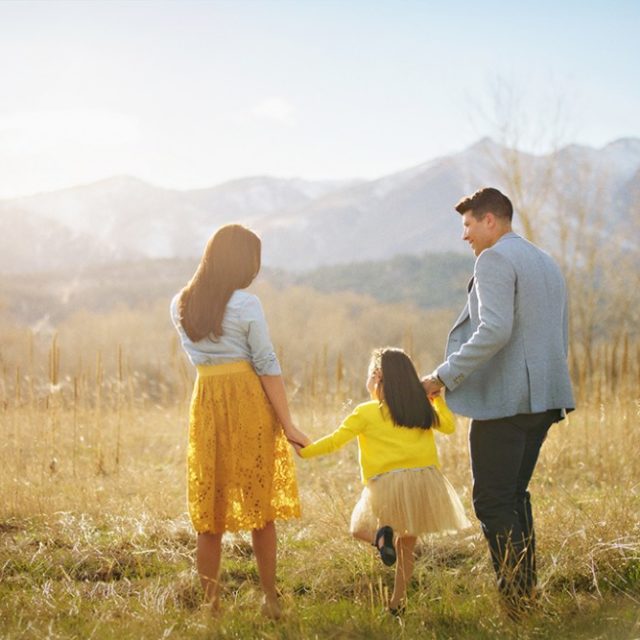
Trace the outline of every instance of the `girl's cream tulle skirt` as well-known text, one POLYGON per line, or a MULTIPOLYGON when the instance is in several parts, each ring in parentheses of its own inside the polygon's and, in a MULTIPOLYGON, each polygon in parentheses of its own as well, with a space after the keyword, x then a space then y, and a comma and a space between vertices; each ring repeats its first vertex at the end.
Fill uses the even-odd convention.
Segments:
POLYGON ((436 466, 430 466, 417 469, 396 470, 382 474, 368 481, 352 513, 350 529, 352 533, 358 533, 372 539, 379 526, 390 525, 398 536, 418 536, 422 534, 455 531, 470 526, 462 504, 453 487, 436 466))
POLYGON ((188 450, 188 506, 192 523, 198 533, 218 533, 229 531, 260 529, 272 520, 299 517, 300 509, 294 464, 288 443, 257 375, 250 364, 245 361, 219 365, 199 366, 191 402, 188 450))

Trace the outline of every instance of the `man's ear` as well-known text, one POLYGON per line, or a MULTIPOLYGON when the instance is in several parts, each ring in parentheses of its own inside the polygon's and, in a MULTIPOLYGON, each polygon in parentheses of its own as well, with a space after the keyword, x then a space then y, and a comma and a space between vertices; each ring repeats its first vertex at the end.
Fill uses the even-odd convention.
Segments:
POLYGON ((491 212, 487 212, 484 217, 487 223, 487 226, 492 229, 495 228, 497 221, 496 216, 491 212))

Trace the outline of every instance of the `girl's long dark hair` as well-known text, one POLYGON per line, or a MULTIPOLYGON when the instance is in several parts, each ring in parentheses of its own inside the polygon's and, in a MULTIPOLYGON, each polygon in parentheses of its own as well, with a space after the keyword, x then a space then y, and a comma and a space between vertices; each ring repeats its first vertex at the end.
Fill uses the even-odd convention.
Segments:
POLYGON ((222 227, 210 238, 195 274, 181 292, 178 304, 180 322, 189 338, 196 342, 209 335, 218 338, 222 335, 222 321, 227 304, 234 291, 249 286, 259 272, 261 260, 261 242, 259 237, 249 229, 239 224, 230 224, 222 227))
POLYGON ((388 347, 374 351, 372 363, 375 368, 380 370, 381 376, 381 398, 387 405, 393 421, 395 425, 411 428, 427 429, 438 424, 438 417, 430 402, 422 385, 416 370, 409 356, 401 349, 388 347))

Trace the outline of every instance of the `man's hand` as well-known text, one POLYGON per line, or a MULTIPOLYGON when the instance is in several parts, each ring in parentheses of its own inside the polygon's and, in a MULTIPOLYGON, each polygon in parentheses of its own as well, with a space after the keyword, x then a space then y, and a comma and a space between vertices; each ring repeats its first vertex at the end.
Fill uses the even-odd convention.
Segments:
POLYGON ((434 372, 424 378, 421 381, 427 395, 431 399, 439 395, 441 390, 445 385, 434 372))

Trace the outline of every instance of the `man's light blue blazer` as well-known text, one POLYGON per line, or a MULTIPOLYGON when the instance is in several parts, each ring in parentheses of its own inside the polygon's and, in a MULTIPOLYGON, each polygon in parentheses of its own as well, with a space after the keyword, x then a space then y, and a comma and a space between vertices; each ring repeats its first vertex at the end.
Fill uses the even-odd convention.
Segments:
POLYGON ((473 281, 466 305, 449 334, 444 363, 435 371, 446 386, 446 401, 453 412, 479 420, 493 419, 557 409, 568 411, 575 407, 567 363, 568 347, 568 306, 566 286, 560 269, 549 255, 514 232, 508 232, 491 247, 483 251, 476 259, 473 281))

